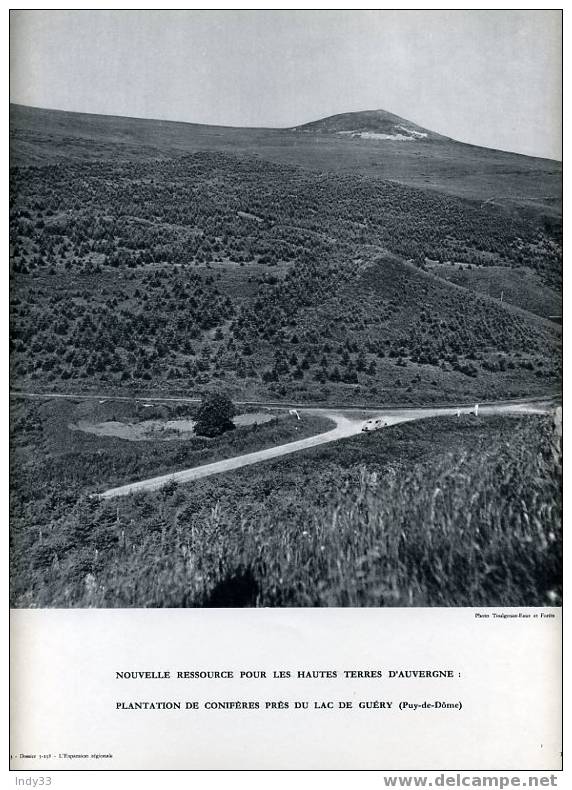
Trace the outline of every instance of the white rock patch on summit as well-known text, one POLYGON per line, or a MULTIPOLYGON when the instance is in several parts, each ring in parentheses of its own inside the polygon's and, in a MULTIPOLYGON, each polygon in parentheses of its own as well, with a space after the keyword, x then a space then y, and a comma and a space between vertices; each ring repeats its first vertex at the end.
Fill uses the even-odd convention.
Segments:
POLYGON ((406 134, 399 132, 395 134, 388 134, 376 132, 352 130, 336 132, 340 135, 349 135, 363 139, 389 140, 406 141, 412 141, 428 137, 427 133, 420 132, 401 126, 397 126, 394 128, 403 130, 406 134))

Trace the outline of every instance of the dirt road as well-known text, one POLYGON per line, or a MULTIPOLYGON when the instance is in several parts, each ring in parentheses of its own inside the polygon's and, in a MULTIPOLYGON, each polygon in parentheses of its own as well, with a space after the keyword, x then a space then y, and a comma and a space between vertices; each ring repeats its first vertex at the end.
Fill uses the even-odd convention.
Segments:
MULTIPOLYGON (((300 440, 251 453, 226 459, 197 467, 151 478, 110 489, 100 494, 100 498, 108 499, 144 491, 158 490, 170 482, 185 483, 300 451, 361 433, 366 423, 373 419, 382 419, 385 427, 403 422, 437 416, 455 416, 458 411, 457 406, 447 408, 427 408, 366 410, 357 414, 351 410, 335 410, 324 408, 309 408, 300 410, 301 413, 316 414, 327 417, 335 423, 335 427, 330 431, 300 440)), ((479 417, 497 414, 534 414, 545 413, 555 406, 552 400, 534 400, 529 402, 492 404, 479 407, 479 417)), ((470 413, 470 408, 463 407, 460 413, 470 413)))

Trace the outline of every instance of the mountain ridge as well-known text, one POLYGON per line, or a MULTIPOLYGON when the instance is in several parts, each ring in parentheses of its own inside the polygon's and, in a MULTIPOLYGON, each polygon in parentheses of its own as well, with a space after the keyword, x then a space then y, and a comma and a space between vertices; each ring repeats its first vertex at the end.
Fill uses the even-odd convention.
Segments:
POLYGON ((502 211, 525 213, 534 220, 560 221, 562 210, 562 162, 474 146, 442 136, 385 111, 366 111, 362 113, 345 113, 287 129, 225 127, 176 121, 131 118, 37 108, 10 104, 10 165, 15 166, 40 166, 72 161, 163 161, 198 152, 216 151, 240 157, 253 155, 268 161, 321 172, 356 174, 499 206, 502 211))
POLYGON ((217 130, 237 133, 263 133, 277 135, 312 131, 318 134, 335 133, 357 133, 383 131, 387 126, 400 127, 407 125, 407 129, 420 133, 412 136, 418 141, 423 139, 446 142, 466 148, 496 154, 542 162, 553 163, 558 166, 562 166, 561 160, 479 145, 475 143, 465 142, 436 132, 407 119, 382 109, 354 111, 336 114, 300 124, 286 127, 248 126, 237 126, 222 124, 214 124, 182 120, 86 112, 34 106, 10 102, 10 129, 14 127, 13 120, 18 121, 17 115, 30 115, 58 117, 67 121, 74 118, 109 123, 114 121, 126 123, 133 122, 144 125, 156 125, 160 127, 185 127, 197 130, 217 130), (358 128, 354 129, 343 122, 356 119, 358 128), (428 136, 421 138, 421 134, 428 136))

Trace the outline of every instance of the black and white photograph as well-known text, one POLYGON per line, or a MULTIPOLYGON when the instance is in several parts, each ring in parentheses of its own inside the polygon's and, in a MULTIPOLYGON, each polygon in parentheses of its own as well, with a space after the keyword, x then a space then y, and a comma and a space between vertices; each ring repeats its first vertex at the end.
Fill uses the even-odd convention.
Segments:
POLYGON ((110 11, 16 11, 11 14, 10 198, 11 504, 12 607, 86 607, 559 606, 561 599, 561 418, 562 332, 560 11, 110 11))
POLYGON ((58 10, 22 8, 10 11, 9 208, 9 299, 11 770, 79 772, 223 770, 558 771, 562 770, 562 206, 562 10, 417 10, 58 10))

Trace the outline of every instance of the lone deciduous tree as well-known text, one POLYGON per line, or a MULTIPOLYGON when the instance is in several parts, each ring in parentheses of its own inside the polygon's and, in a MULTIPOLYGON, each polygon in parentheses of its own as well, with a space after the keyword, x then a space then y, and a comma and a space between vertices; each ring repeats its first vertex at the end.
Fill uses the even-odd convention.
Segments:
POLYGON ((218 436, 227 431, 235 428, 232 418, 236 414, 233 402, 227 396, 222 394, 213 393, 204 397, 197 412, 194 430, 197 435, 212 437, 218 436))

